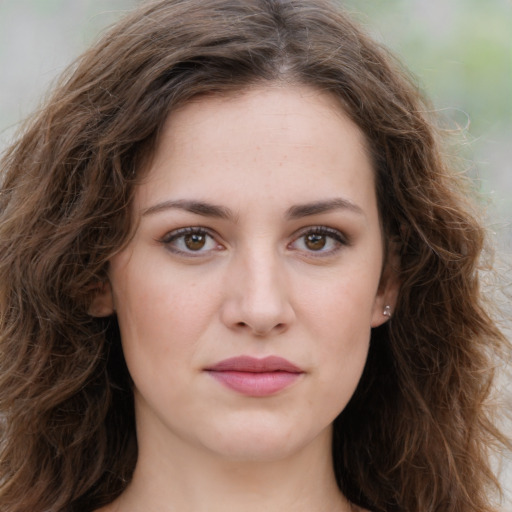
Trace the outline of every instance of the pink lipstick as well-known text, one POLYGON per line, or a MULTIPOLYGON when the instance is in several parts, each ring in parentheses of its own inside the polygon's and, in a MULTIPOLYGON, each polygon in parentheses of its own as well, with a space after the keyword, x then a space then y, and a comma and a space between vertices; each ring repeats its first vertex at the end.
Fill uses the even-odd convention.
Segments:
POLYGON ((242 394, 255 397, 262 397, 276 394, 293 383, 300 378, 304 371, 284 358, 274 356, 270 356, 260 359, 247 356, 241 356, 227 359, 205 369, 212 377, 227 387, 242 394))

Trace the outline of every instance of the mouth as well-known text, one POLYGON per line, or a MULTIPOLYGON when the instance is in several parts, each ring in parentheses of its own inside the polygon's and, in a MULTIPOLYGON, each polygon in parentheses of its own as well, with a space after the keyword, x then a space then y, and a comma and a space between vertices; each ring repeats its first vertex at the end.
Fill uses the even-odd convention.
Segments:
POLYGON ((270 356, 260 359, 247 356, 240 356, 221 361, 212 366, 205 369, 214 379, 233 391, 252 397, 262 397, 276 394, 288 387, 295 382, 306 372, 286 359, 276 356, 270 356))

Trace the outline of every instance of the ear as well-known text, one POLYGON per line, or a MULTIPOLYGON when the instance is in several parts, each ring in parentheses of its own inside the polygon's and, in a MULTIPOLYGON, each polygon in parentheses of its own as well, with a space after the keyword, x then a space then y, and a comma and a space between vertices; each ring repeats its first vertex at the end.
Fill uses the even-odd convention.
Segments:
POLYGON ((111 286, 109 281, 101 283, 94 287, 94 296, 88 310, 89 315, 96 317, 106 317, 112 315, 115 311, 111 286))
POLYGON ((398 277, 399 262, 398 253, 394 248, 390 252, 382 273, 373 308, 371 323, 372 328, 380 326, 390 319, 396 307, 400 284, 398 277))

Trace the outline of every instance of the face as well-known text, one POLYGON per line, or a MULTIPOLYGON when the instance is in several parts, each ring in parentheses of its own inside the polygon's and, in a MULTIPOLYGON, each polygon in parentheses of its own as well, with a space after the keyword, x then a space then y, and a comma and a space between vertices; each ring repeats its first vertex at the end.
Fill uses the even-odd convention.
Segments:
POLYGON ((97 315, 117 314, 125 356, 134 384, 139 445, 157 438, 164 444, 202 450, 232 459, 259 459, 282 457, 309 446, 330 441, 332 420, 343 410, 354 391, 365 365, 371 328, 385 322, 384 307, 395 299, 392 279, 382 280, 383 240, 378 213, 372 165, 366 151, 364 137, 331 96, 306 87, 272 86, 249 89, 241 95, 201 97, 170 115, 144 183, 138 187, 133 207, 138 226, 132 241, 110 261, 110 283, 92 306, 97 315))

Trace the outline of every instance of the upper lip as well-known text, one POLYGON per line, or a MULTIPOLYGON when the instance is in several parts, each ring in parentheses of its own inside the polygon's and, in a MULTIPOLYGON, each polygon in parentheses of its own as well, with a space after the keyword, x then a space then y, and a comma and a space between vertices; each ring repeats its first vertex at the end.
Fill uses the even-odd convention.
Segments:
POLYGON ((256 373, 275 372, 280 371, 294 373, 303 373, 303 370, 289 361, 279 356, 269 356, 262 358, 256 358, 249 356, 238 356, 223 360, 207 368, 208 371, 232 371, 256 373))

